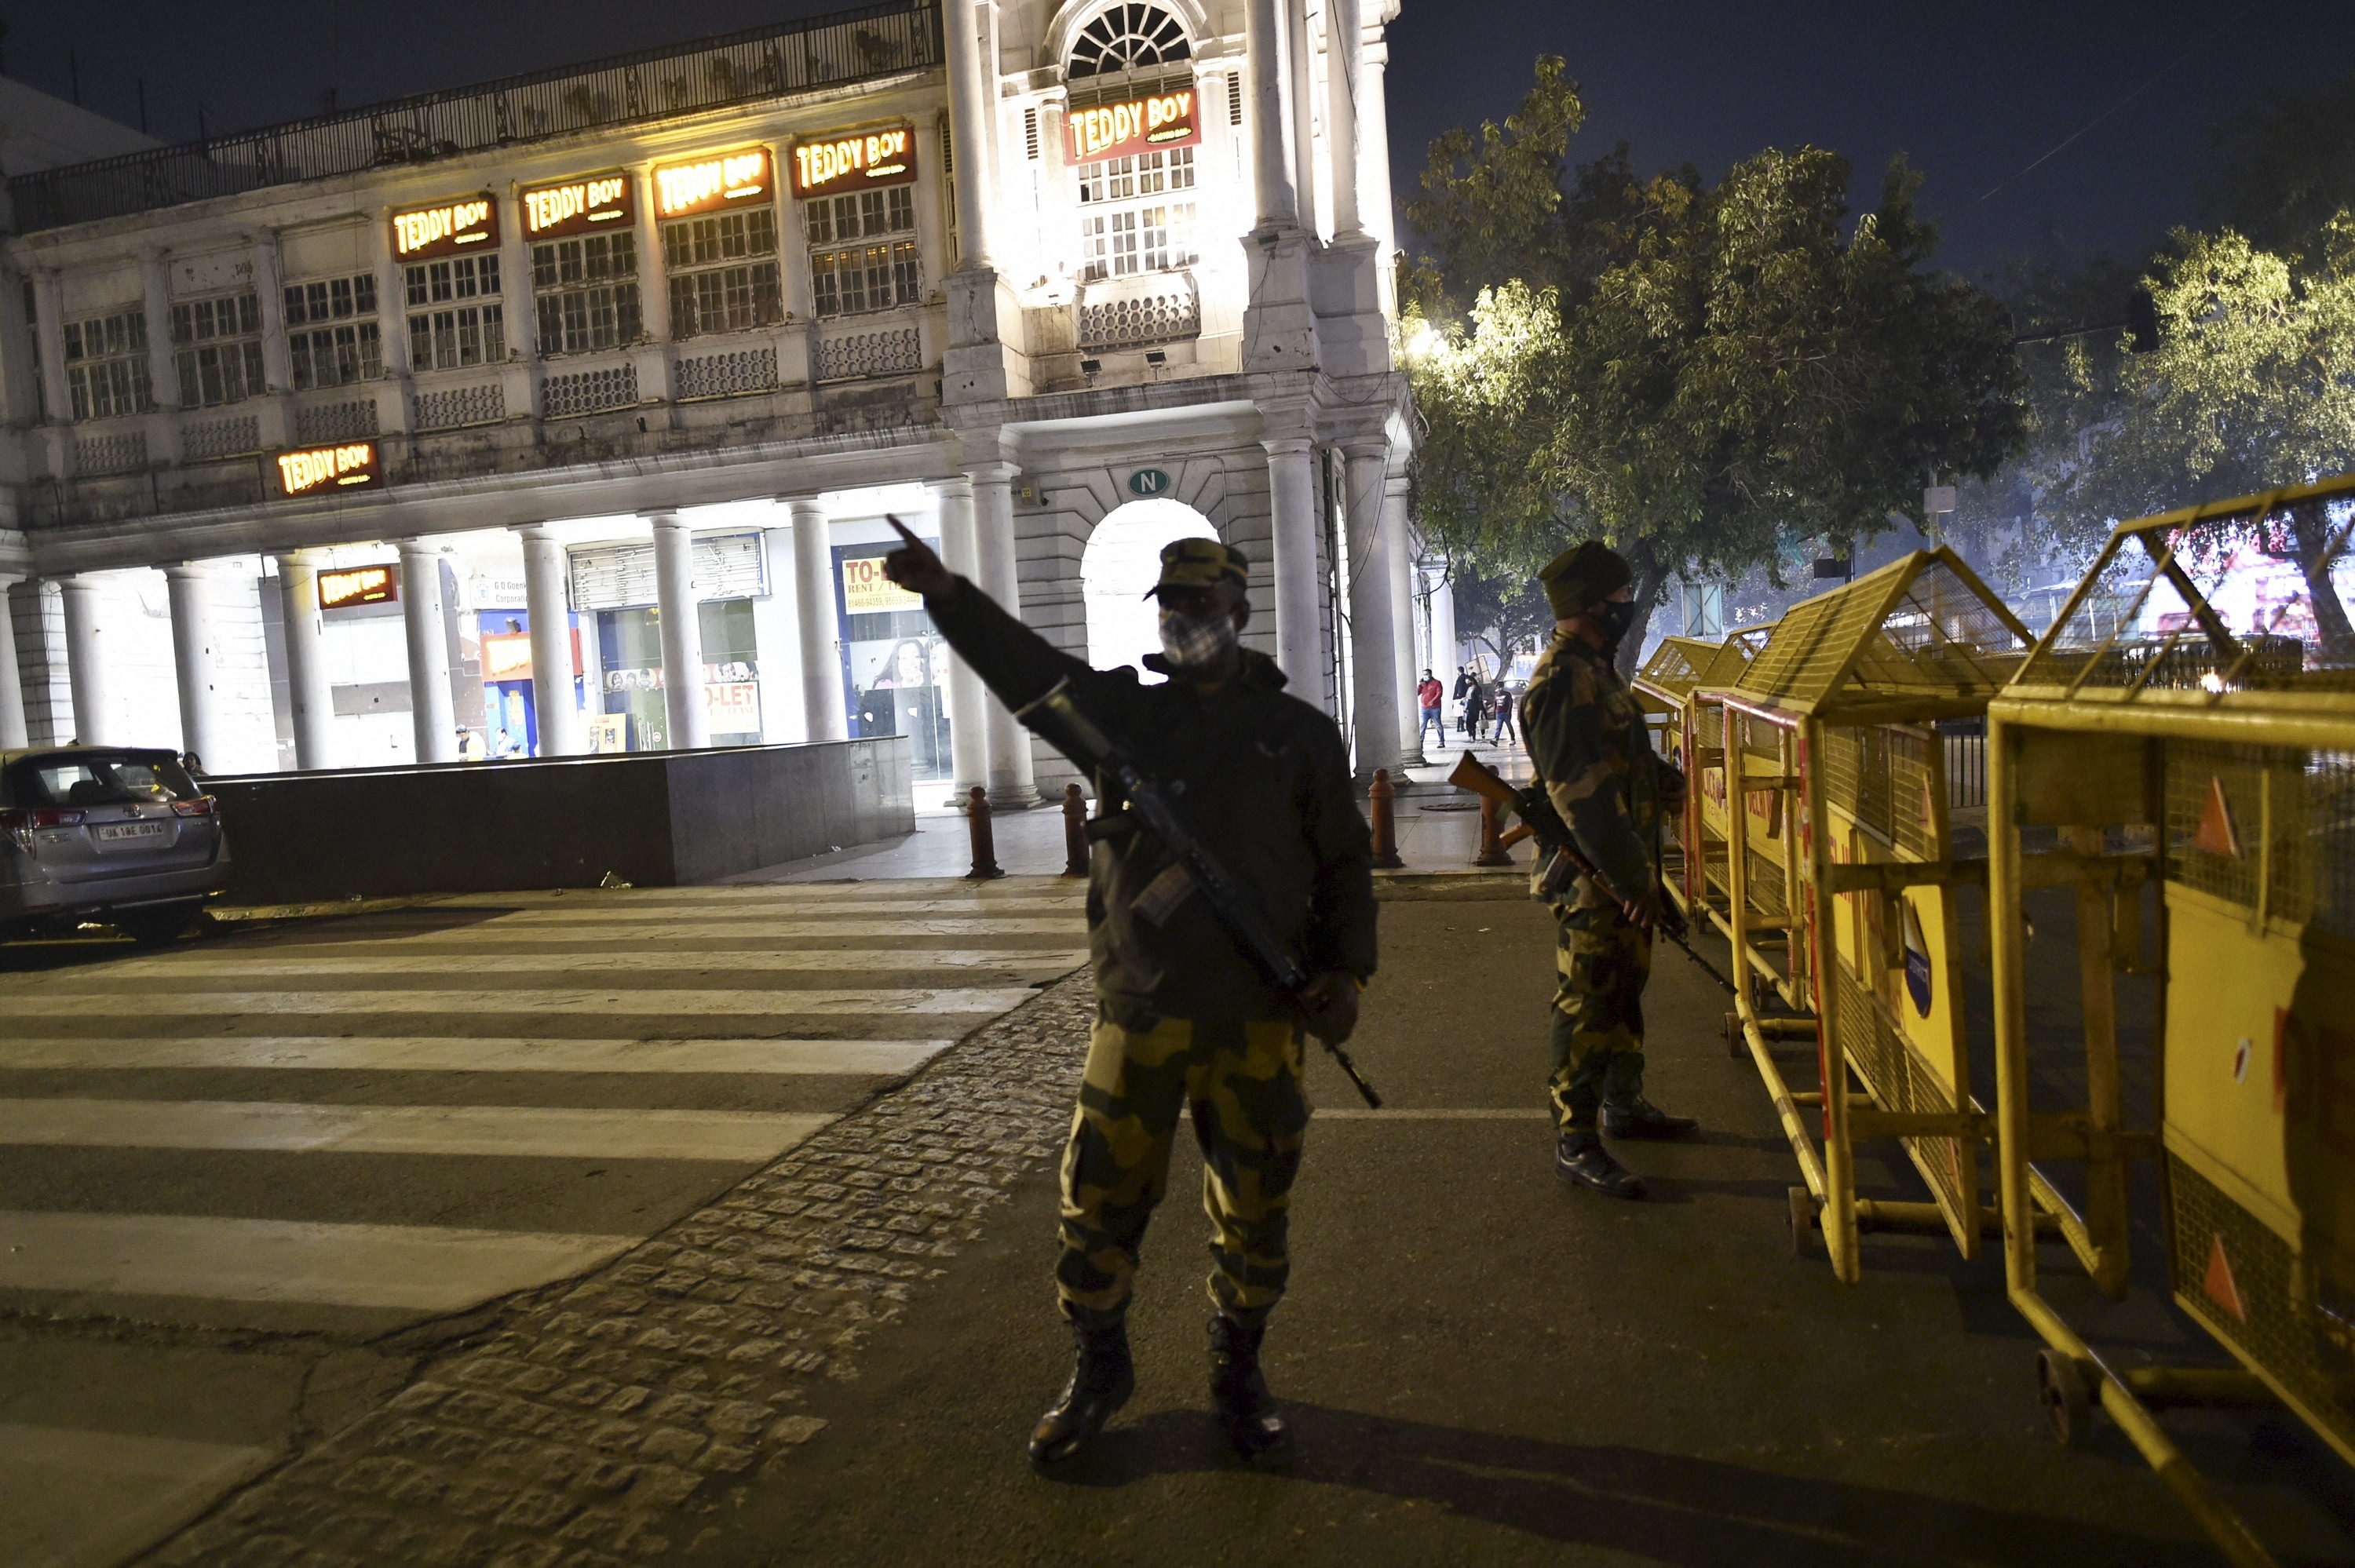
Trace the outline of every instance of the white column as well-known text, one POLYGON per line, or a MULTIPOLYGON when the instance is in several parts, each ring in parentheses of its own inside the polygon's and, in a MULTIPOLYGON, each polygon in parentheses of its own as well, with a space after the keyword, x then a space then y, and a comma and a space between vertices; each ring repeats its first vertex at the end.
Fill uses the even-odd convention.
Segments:
MULTIPOLYGON (((975 497, 977 584, 1012 616, 1020 617, 1020 599, 1010 485, 1016 471, 1010 463, 991 463, 979 466, 970 475, 975 497)), ((1028 734, 1001 702, 985 704, 987 782, 990 803, 998 809, 1022 809, 1038 803, 1033 760, 1028 734)))
POLYGON ((211 570, 202 563, 184 562, 165 567, 172 635, 181 728, 181 750, 194 755, 209 768, 217 768, 223 758, 214 627, 211 620, 211 570))
POLYGON ((1389 256, 1397 248, 1386 118, 1386 42, 1378 37, 1363 43, 1358 71, 1359 188, 1361 216, 1380 243, 1383 262, 1381 277, 1390 278, 1389 256))
POLYGON ((587 750, 574 673, 563 548, 543 525, 526 525, 515 529, 522 545, 533 675, 533 693, 539 738, 539 755, 546 757, 581 755, 587 750))
POLYGON ((955 154, 955 191, 962 254, 961 270, 996 270, 996 258, 992 243, 988 161, 991 140, 988 117, 996 111, 995 94, 987 90, 996 71, 985 69, 980 43, 980 16, 975 0, 946 0, 943 18, 948 56, 953 141, 955 154))
POLYGON ((25 578, 16 574, 0 574, 0 750, 27 747, 30 742, 22 689, 9 588, 25 578))
POLYGON ((1312 55, 1305 0, 1285 0, 1286 26, 1285 91, 1292 134, 1291 156, 1297 196, 1298 218, 1302 228, 1314 233, 1318 226, 1312 99, 1312 55))
POLYGON ((92 745, 106 742, 110 713, 106 661, 106 647, 99 620, 100 585, 90 577, 72 577, 60 580, 69 679, 73 713, 70 738, 92 745))
POLYGON ((1432 662, 1434 673, 1446 689, 1443 705, 1452 709, 1455 701, 1454 689, 1455 673, 1460 661, 1451 585, 1440 576, 1444 565, 1433 568, 1430 588, 1432 662))
POLYGON ((839 650, 839 626, 835 596, 828 522, 823 505, 815 496, 789 498, 793 524, 795 602, 806 732, 810 741, 841 740, 847 736, 839 650))
POLYGON ((180 395, 170 335, 169 284, 166 253, 162 248, 149 247, 141 252, 144 307, 153 399, 159 409, 174 409, 180 407, 180 395))
MULTIPOLYGON (((953 800, 963 800, 971 788, 987 783, 987 715, 991 700, 980 678, 961 655, 951 653, 948 669, 948 699, 952 736, 953 800)), ((971 479, 961 475, 935 483, 941 523, 941 556, 950 570, 977 583, 979 569, 975 492, 971 479)))
POLYGON ((1316 461, 1312 445, 1305 435, 1291 435, 1263 440, 1268 457, 1278 662, 1289 680, 1288 693, 1322 709, 1325 705, 1325 662, 1321 645, 1317 564, 1316 461))
POLYGON ((1386 475, 1381 514, 1382 546, 1390 574, 1401 763, 1419 766, 1422 761, 1419 705, 1415 694, 1420 673, 1414 632, 1412 551, 1409 537, 1408 480, 1403 472, 1386 475))
POLYGON ((39 361, 44 411, 48 423, 65 423, 71 419, 71 407, 66 366, 60 289, 57 272, 45 269, 33 271, 36 318, 35 332, 39 361))
POLYGON ((445 618, 440 574, 441 549, 425 540, 412 538, 400 542, 400 591, 406 636, 416 761, 421 764, 452 762, 458 758, 445 618))
MULTIPOLYGON (((628 175, 634 185, 638 278, 640 281, 640 306, 644 330, 654 342, 669 342, 672 334, 666 273, 655 213, 652 173, 652 161, 634 168, 628 175)), ((780 235, 781 247, 789 248, 794 243, 791 237, 780 235)))
MULTIPOLYGON (((403 376, 410 372, 404 266, 394 256, 390 234, 391 207, 376 210, 372 241, 372 269, 377 279, 382 365, 387 376, 403 376)), ((512 304, 508 316, 525 318, 524 331, 528 331, 528 310, 516 303, 529 301, 528 289, 522 282, 502 279, 503 297, 512 304), (512 294, 504 291, 512 289, 519 291, 512 294)), ((528 337, 518 339, 517 320, 506 322, 509 343, 528 342, 528 337)))
POLYGON ((1387 520, 1383 514, 1387 450, 1381 444, 1350 448, 1347 454, 1347 515, 1350 642, 1355 672, 1353 711, 1357 773, 1369 777, 1374 768, 1399 769, 1401 733, 1390 554, 1382 538, 1387 520))
POLYGON ((324 619, 319 599, 316 557, 305 550, 277 556, 276 565, 282 597, 282 620, 296 768, 305 771, 336 767, 333 739, 332 689, 323 645, 324 619))
POLYGON ((1288 146, 1288 116, 1284 88, 1284 0, 1247 0, 1246 36, 1252 92, 1251 130, 1253 140, 1254 189, 1258 227, 1277 227, 1297 222, 1298 199, 1288 146))
POLYGON ((648 514, 653 526, 661 644, 663 652, 665 705, 669 729, 669 749, 703 748, 710 745, 699 630, 698 601, 693 580, 692 537, 690 527, 674 512, 648 514))
MULTIPOLYGON (((500 229, 501 296, 504 302, 503 318, 506 341, 512 353, 527 360, 539 353, 530 243, 525 228, 519 194, 497 198, 500 229)), ((642 181, 634 195, 640 212, 645 210, 645 194, 642 181)), ((642 278, 645 262, 641 234, 639 263, 642 278)), ((642 321, 649 292, 641 288, 642 321)))
POLYGON ((283 306, 282 284, 276 234, 265 231, 252 240, 252 262, 262 341, 266 386, 271 392, 283 393, 292 391, 291 352, 283 306))
POLYGON ((1325 0, 1327 101, 1327 148, 1335 238, 1363 235, 1359 191, 1359 121, 1365 108, 1359 91, 1359 55, 1362 30, 1359 0, 1325 0))

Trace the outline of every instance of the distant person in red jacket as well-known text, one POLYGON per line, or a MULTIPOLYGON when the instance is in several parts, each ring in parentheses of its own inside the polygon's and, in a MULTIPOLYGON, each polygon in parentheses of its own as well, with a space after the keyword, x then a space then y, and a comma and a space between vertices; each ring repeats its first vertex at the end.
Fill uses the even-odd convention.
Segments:
POLYGON ((1420 718, 1417 740, 1418 747, 1425 731, 1436 728, 1438 745, 1443 748, 1445 744, 1444 713, 1444 689, 1431 669, 1426 668, 1417 687, 1420 718))

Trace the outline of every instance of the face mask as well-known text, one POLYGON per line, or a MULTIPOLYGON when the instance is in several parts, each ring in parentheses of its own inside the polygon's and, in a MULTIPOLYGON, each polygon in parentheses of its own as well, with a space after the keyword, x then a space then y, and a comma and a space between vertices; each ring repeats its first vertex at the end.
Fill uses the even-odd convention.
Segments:
POLYGON ((1636 616, 1637 605, 1631 601, 1606 601, 1601 608, 1600 618, 1606 632, 1608 644, 1614 648, 1621 643, 1633 626, 1636 616))
POLYGON ((1166 609, 1160 612, 1158 625, 1164 657, 1174 667, 1184 669, 1203 668, 1216 663, 1238 645, 1239 632, 1231 614, 1216 614, 1197 620, 1166 609))

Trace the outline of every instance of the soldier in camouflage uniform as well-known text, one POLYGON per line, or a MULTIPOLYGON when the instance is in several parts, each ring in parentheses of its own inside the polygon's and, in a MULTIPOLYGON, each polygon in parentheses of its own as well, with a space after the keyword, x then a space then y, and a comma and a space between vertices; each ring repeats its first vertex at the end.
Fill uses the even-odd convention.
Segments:
POLYGON ((1116 791, 1100 779, 1088 907, 1099 1009, 1061 1175, 1060 1251, 1055 1272, 1059 1306, 1077 1339, 1077 1366, 1060 1403, 1039 1422, 1028 1445, 1034 1462, 1056 1464, 1080 1451, 1129 1397, 1135 1385, 1124 1320, 1146 1224, 1162 1197, 1180 1114, 1189 1115, 1205 1162, 1204 1203, 1211 1221, 1211 1393, 1220 1425, 1243 1458, 1268 1461, 1287 1453, 1291 1436, 1258 1368, 1263 1334, 1288 1278, 1287 1206, 1310 1113, 1302 1087, 1302 1028, 1338 1043, 1355 1024, 1358 992, 1375 965, 1370 835, 1353 800, 1346 747, 1329 717, 1281 690, 1285 679, 1272 659, 1239 645, 1247 613, 1244 556, 1213 539, 1180 539, 1164 550, 1158 585, 1163 652, 1144 662, 1170 680, 1145 686, 1131 668, 1100 672, 1059 652, 911 537, 885 564, 894 581, 920 594, 949 643, 1009 706, 1019 708, 1067 680, 1081 707, 1168 790, 1199 838, 1259 899, 1267 922, 1318 981, 1304 1004, 1280 991, 1196 895, 1156 922, 1139 908, 1139 896, 1175 862, 1160 841, 1128 822, 1116 791))
POLYGON ((1618 1198, 1641 1198, 1645 1185, 1604 1148, 1601 1136, 1660 1139, 1683 1136, 1697 1126, 1693 1119, 1668 1116, 1645 1098, 1642 996, 1650 970, 1652 935, 1660 898, 1650 845, 1663 815, 1682 809, 1683 776, 1654 754, 1639 706, 1613 660, 1633 620, 1632 573, 1626 562, 1598 541, 1588 541, 1555 557, 1540 575, 1557 620, 1557 634, 1538 665, 1522 702, 1523 735, 1536 769, 1582 853, 1603 874, 1579 880, 1565 901, 1556 903, 1558 984, 1550 1016, 1552 1070, 1549 1087, 1558 1129, 1557 1172, 1565 1180, 1618 1198))

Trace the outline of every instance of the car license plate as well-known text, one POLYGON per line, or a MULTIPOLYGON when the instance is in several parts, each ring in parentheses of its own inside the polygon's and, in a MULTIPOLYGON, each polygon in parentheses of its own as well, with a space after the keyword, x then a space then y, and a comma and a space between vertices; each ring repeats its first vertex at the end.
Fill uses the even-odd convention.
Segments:
POLYGON ((101 842, 108 842, 161 838, 166 834, 166 824, 161 821, 135 821, 99 825, 95 830, 95 838, 101 842))

